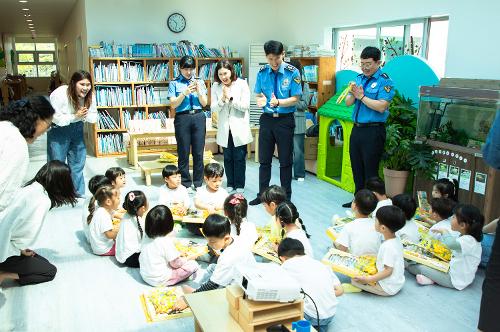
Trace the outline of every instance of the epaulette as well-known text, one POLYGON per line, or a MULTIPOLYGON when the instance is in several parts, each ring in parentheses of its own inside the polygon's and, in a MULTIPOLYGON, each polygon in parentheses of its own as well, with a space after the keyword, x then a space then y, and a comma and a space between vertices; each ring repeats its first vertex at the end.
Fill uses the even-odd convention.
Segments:
POLYGON ((389 77, 386 73, 382 73, 381 76, 386 79, 389 79, 389 77))
POLYGON ((291 65, 286 65, 285 68, 286 69, 292 72, 293 72, 298 69, 291 65))
POLYGON ((365 74, 361 73, 356 76, 359 77, 364 75, 365 74))
POLYGON ((262 66, 259 70, 259 72, 265 70, 263 69, 267 68, 267 65, 262 66))

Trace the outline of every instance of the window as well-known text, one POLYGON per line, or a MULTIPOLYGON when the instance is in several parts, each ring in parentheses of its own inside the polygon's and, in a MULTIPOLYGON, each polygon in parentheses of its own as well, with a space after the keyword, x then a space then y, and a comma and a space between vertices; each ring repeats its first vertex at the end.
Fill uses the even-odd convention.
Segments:
POLYGON ((448 23, 448 17, 440 18, 428 18, 382 23, 366 26, 333 29, 333 44, 336 50, 337 62, 337 70, 350 69, 359 69, 359 59, 362 49, 367 46, 375 46, 380 48, 383 54, 383 64, 396 56, 408 54, 424 57, 428 59, 430 64, 440 77, 444 76, 444 71, 446 51, 448 23))
POLYGON ((38 43, 32 42, 16 42, 15 47, 17 55, 17 73, 20 75, 25 75, 28 77, 50 77, 52 71, 56 71, 56 54, 55 43, 51 42, 42 42, 38 43))

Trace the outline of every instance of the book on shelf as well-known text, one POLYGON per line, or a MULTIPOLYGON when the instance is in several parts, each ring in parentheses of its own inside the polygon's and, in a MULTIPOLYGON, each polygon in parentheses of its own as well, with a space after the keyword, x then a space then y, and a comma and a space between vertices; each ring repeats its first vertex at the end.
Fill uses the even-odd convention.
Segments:
POLYGON ((217 64, 215 63, 208 63, 201 65, 199 68, 199 79, 205 80, 209 80, 213 81, 214 77, 215 68, 217 64))
POLYGON ((96 62, 94 65, 93 69, 94 73, 94 82, 98 83, 101 82, 117 82, 118 80, 118 75, 117 64, 115 63, 109 63, 96 62))
POLYGON ((168 87, 158 87, 151 85, 139 85, 134 88, 134 92, 135 96, 136 104, 140 106, 151 105, 164 105, 169 104, 168 95, 168 87))
POLYGON ((178 61, 174 61, 173 64, 173 75, 174 79, 177 78, 180 74, 180 70, 179 63, 178 61))
POLYGON ((316 65, 306 65, 308 66, 304 66, 303 69, 302 79, 307 82, 317 82, 318 80, 318 66, 316 65))
POLYGON ((144 70, 143 66, 141 62, 131 61, 122 61, 120 65, 120 71, 121 81, 143 81, 144 79, 144 70))
POLYGON ((310 89, 309 100, 308 106, 316 106, 317 104, 317 98, 318 94, 316 89, 310 89))
POLYGON ((115 120, 109 113, 107 110, 99 110, 98 113, 98 121, 97 126, 98 124, 98 129, 119 129, 120 127, 115 120))
POLYGON ((129 129, 131 119, 132 120, 142 120, 146 119, 146 115, 145 111, 140 110, 132 111, 127 110, 129 109, 124 109, 123 112, 124 125, 125 129, 129 129))
POLYGON ((156 64, 151 64, 147 66, 148 80, 149 81, 167 81, 169 78, 169 67, 168 63, 154 63, 156 64))
POLYGON ((121 134, 111 133, 98 133, 97 137, 98 145, 98 149, 101 154, 121 153, 125 151, 125 146, 123 143, 123 137, 121 134))
POLYGON ((131 87, 123 86, 95 86, 97 106, 128 106, 132 105, 132 92, 131 87))
POLYGON ((167 126, 167 115, 162 111, 158 111, 156 112, 150 112, 148 115, 148 119, 153 119, 162 121, 161 122, 161 126, 164 128, 168 127, 167 126))

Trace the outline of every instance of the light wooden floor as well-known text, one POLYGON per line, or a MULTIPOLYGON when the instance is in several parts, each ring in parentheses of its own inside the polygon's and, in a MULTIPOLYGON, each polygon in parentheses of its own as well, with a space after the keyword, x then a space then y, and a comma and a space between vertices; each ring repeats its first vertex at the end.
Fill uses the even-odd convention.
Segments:
MULTIPOLYGON (((141 280, 138 270, 119 266, 113 258, 105 258, 91 255, 81 230, 82 205, 74 208, 65 207, 51 211, 38 240, 33 248, 57 266, 58 274, 53 282, 38 285, 21 287, 5 283, 0 291, 0 331, 194 331, 192 317, 157 323, 146 323, 140 304, 139 295, 150 287, 141 280)), ((461 292, 436 286, 421 287, 417 285, 413 276, 407 273, 404 289, 394 297, 384 298, 365 293, 347 294, 341 297, 336 316, 329 331, 474 331, 477 325, 481 288, 484 272, 480 270, 474 284, 461 292)), ((344 214, 340 205, 351 198, 350 194, 308 174, 306 181, 301 183, 294 181, 292 201, 296 204, 310 234, 316 258, 320 259, 330 246, 330 242, 324 232, 333 214, 344 214)), ((137 189, 145 191, 149 200, 154 202, 157 197, 157 188, 161 183, 161 175, 153 176, 153 187, 145 187, 138 172, 127 168, 127 189, 137 189)), ((117 159, 88 157, 85 173, 87 181, 92 175, 102 173, 109 167, 117 165, 128 168, 124 158, 117 159)), ((258 184, 258 164, 248 160, 247 165, 246 198, 254 199, 258 184)), ((31 177, 44 162, 44 140, 30 149, 33 159, 30 170, 31 177)), ((270 219, 261 205, 249 209, 249 219, 258 224, 265 224, 270 219)), ((279 183, 278 165, 273 165, 273 183, 279 183)), ((180 236, 188 234, 184 230, 180 236)))

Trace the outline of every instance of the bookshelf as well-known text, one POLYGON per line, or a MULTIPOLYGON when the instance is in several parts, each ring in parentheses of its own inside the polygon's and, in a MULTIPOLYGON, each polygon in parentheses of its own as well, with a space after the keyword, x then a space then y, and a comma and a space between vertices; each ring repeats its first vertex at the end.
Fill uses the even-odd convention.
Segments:
MULTIPOLYGON (((90 65, 90 73, 94 81, 93 91, 96 97, 98 114, 98 120, 96 124, 86 124, 85 139, 88 152, 96 157, 115 156, 122 156, 126 154, 128 121, 132 119, 148 119, 153 118, 163 120, 174 115, 168 99, 168 83, 179 74, 178 64, 181 57, 152 57, 144 58, 132 57, 92 57, 89 59, 90 65)), ((210 91, 216 64, 220 59, 226 59, 234 64, 240 77, 243 77, 244 58, 213 58, 195 58, 197 76, 204 80, 208 93, 208 105, 210 105, 210 91)))
POLYGON ((334 95, 335 91, 335 68, 336 66, 335 57, 290 57, 290 59, 295 59, 300 62, 304 69, 302 78, 306 84, 308 84, 312 94, 315 92, 315 97, 312 95, 312 99, 309 106, 309 112, 316 113, 319 107, 320 107, 334 95))

